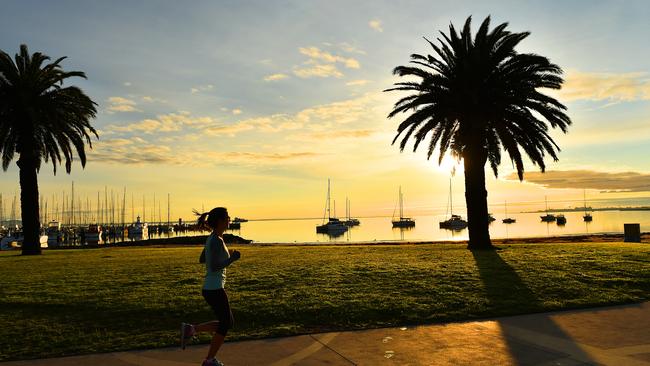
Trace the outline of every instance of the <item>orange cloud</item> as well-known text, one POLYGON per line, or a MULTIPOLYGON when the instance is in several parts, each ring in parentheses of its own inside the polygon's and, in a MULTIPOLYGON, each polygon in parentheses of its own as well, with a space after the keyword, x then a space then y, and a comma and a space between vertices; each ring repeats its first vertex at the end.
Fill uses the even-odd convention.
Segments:
POLYGON ((614 102, 622 102, 638 100, 650 100, 650 75, 644 72, 626 73, 617 74, 613 73, 591 73, 572 71, 568 71, 562 90, 550 92, 557 95, 562 100, 568 101, 579 100, 609 101, 614 102))
MULTIPOLYGON (((529 172, 525 173, 525 181, 544 186, 548 188, 573 189, 596 189, 604 191, 620 191, 639 192, 650 191, 650 174, 635 172, 605 172, 586 170, 565 170, 565 171, 529 172)), ((512 173, 505 179, 512 180, 518 180, 517 173, 512 173)))

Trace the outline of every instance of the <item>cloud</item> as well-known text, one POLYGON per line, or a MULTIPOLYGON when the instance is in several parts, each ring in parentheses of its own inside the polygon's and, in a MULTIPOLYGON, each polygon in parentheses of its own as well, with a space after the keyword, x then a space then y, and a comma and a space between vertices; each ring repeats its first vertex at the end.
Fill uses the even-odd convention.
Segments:
POLYGON ((170 146, 148 143, 142 139, 137 137, 130 139, 115 139, 105 141, 89 151, 89 160, 114 164, 122 164, 135 165, 150 164, 194 166, 223 166, 224 164, 237 165, 243 164, 250 165, 281 164, 308 159, 322 155, 314 152, 304 151, 274 153, 240 151, 222 152, 193 150, 191 146, 186 150, 172 151, 170 146))
POLYGON ((364 138, 373 135, 376 131, 368 129, 362 129, 358 130, 343 130, 325 131, 309 133, 305 134, 306 133, 296 134, 288 137, 289 140, 299 141, 312 140, 322 140, 345 139, 351 139, 364 138))
POLYGON ((227 152, 223 153, 219 152, 207 152, 205 155, 217 161, 220 160, 244 162, 257 162, 261 161, 272 162, 276 162, 300 159, 311 158, 322 155, 314 152, 299 152, 277 153, 267 153, 245 152, 227 152))
POLYGON ((180 111, 182 112, 160 115, 153 119, 144 119, 140 121, 123 126, 115 125, 106 126, 109 131, 120 132, 142 132, 147 134, 151 134, 157 132, 174 132, 179 131, 185 126, 192 128, 199 129, 205 128, 207 126, 217 123, 217 120, 211 117, 206 116, 198 117, 191 116, 190 112, 184 111, 180 111))
POLYGON ((367 53, 366 52, 346 42, 342 42, 337 45, 339 48, 346 52, 351 53, 355 53, 364 55, 367 53))
POLYGON ((304 125, 296 121, 292 120, 288 115, 278 114, 265 117, 259 117, 242 120, 234 124, 218 126, 211 126, 203 129, 203 132, 212 136, 226 135, 232 137, 239 133, 254 130, 267 133, 279 132, 279 131, 300 129, 304 125))
POLYGON ((241 109, 233 109, 232 112, 233 115, 239 115, 239 114, 243 113, 241 109))
POLYGON ((277 74, 272 74, 265 77, 264 76, 264 81, 276 81, 285 79, 289 77, 288 75, 281 73, 275 73, 277 74))
POLYGON ((115 139, 101 140, 101 144, 105 145, 114 146, 121 146, 130 145, 134 143, 132 140, 123 138, 117 138, 115 139))
POLYGON ((109 113, 120 112, 140 112, 136 107, 136 102, 132 100, 126 98, 120 97, 109 97, 108 100, 109 105, 107 109, 109 113))
POLYGON ((353 80, 346 83, 347 86, 361 86, 366 84, 370 82, 369 80, 353 80))
POLYGON ((370 20, 368 24, 372 29, 378 32, 383 32, 382 23, 379 19, 372 19, 374 20, 370 20))
MULTIPOLYGON (((526 181, 544 186, 549 188, 568 189, 596 189, 604 191, 617 191, 640 192, 650 191, 650 174, 635 172, 606 172, 587 170, 567 170, 563 171, 547 171, 546 173, 536 172, 529 172, 525 173, 524 177, 526 181)), ((514 180, 518 180, 516 173, 513 173, 505 179, 514 180)))
POLYGON ((379 116, 385 115, 385 111, 378 111, 377 108, 381 108, 381 103, 378 102, 376 94, 367 94, 357 98, 323 105, 319 105, 304 109, 294 114, 278 114, 241 120, 233 124, 223 125, 212 124, 202 129, 204 133, 211 136, 226 136, 233 137, 241 132, 258 131, 264 133, 275 133, 285 131, 306 130, 303 134, 294 135, 312 139, 329 136, 330 138, 341 137, 364 137, 374 133, 373 130, 341 130, 340 127, 347 124, 357 123, 363 120, 373 120, 379 116))
POLYGON ((317 64, 307 67, 297 67, 292 71, 295 75, 301 78, 321 77, 324 78, 332 76, 338 78, 343 77, 343 73, 338 70, 334 64, 317 64))
POLYGON ((131 82, 127 82, 129 81, 125 82, 124 81, 123 85, 128 87, 132 85, 131 82))
POLYGON ((206 85, 202 85, 194 87, 191 88, 191 93, 194 94, 201 92, 205 92, 208 91, 213 90, 214 86, 210 84, 206 85))
POLYGON ((311 59, 328 63, 335 63, 337 62, 345 64, 346 67, 355 69, 360 67, 359 63, 356 59, 343 57, 344 56, 334 55, 325 51, 323 51, 316 47, 302 47, 298 49, 300 53, 307 56, 311 59))
POLYGON ((611 103, 624 102, 639 100, 650 100, 650 74, 644 72, 626 73, 590 73, 574 71, 568 71, 562 90, 550 92, 556 95, 562 100, 567 101, 580 100, 607 101, 611 103))
POLYGON ((306 61, 300 66, 295 66, 293 70, 293 74, 301 78, 320 77, 329 77, 331 76, 339 78, 343 76, 343 73, 337 68, 337 64, 341 64, 350 69, 360 69, 360 63, 355 59, 333 54, 313 46, 311 47, 303 47, 299 48, 299 52, 310 59, 306 61))

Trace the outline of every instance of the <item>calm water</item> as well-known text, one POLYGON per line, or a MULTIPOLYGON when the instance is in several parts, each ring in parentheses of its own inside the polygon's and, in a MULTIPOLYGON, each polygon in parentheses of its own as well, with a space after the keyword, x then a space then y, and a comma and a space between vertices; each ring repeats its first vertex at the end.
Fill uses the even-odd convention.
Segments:
MULTIPOLYGON (((442 214, 415 216, 416 226, 411 229, 392 229, 391 217, 360 218, 361 225, 349 229, 347 233, 335 238, 314 232, 316 227, 322 223, 322 219, 251 221, 240 224, 242 229, 230 232, 256 242, 268 243, 275 242, 338 242, 424 240, 461 240, 469 238, 467 229, 456 231, 440 229, 438 223, 446 217, 442 214)), ((507 216, 517 219, 515 224, 504 224, 500 221, 505 217, 503 213, 493 213, 496 220, 490 224, 490 233, 492 238, 505 238, 571 235, 594 233, 623 233, 623 223, 640 223, 642 232, 650 230, 650 211, 597 211, 592 213, 593 221, 589 223, 583 222, 582 212, 563 212, 568 221, 565 226, 559 226, 554 222, 545 224, 539 220, 542 213, 511 213, 507 216)))

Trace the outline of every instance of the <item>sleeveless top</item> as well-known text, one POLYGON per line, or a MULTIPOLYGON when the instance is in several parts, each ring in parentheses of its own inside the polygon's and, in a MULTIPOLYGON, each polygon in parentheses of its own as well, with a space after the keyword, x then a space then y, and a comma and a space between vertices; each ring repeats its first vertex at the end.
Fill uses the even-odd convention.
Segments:
POLYGON ((212 266, 211 267, 213 257, 212 252, 213 247, 217 250, 216 257, 217 261, 221 263, 225 262, 230 256, 226 245, 223 239, 212 233, 208 237, 205 244, 205 257, 206 273, 203 286, 203 289, 210 290, 223 289, 226 281, 226 269, 224 268, 214 271, 211 270, 212 266))

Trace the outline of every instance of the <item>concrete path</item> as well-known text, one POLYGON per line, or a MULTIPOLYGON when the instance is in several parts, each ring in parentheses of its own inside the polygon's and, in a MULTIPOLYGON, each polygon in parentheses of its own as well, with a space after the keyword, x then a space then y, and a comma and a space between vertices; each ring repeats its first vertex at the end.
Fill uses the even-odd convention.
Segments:
MULTIPOLYGON (((227 365, 492 365, 650 365, 650 302, 640 304, 571 311, 505 317, 479 321, 420 326, 318 334, 272 339, 226 343, 218 356, 227 365)), ((58 366, 62 365, 121 366, 144 365, 149 366, 199 366, 207 350, 206 345, 188 347, 184 352, 176 348, 112 353, 51 359, 2 363, 3 366, 58 366)))

